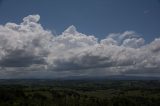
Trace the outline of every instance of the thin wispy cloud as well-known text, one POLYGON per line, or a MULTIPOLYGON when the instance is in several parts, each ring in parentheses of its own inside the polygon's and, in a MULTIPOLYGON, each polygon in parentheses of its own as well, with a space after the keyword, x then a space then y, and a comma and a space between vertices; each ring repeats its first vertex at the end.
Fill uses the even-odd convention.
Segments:
POLYGON ((150 10, 146 10, 145 9, 144 14, 146 14, 150 13, 150 10))

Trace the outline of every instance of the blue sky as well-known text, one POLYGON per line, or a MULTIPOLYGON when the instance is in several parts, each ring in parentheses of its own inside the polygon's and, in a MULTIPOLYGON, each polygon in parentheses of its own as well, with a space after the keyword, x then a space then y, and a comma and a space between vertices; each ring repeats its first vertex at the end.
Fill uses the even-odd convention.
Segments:
POLYGON ((55 78, 73 76, 100 76, 117 75, 160 76, 160 0, 0 0, 0 78, 55 78))
POLYGON ((1 0, 0 11, 0 24, 4 24, 7 22, 11 22, 20 23, 22 18, 29 15, 34 14, 39 14, 41 17, 40 23, 47 29, 51 30, 55 33, 59 34, 65 30, 68 26, 73 25, 77 27, 78 31, 87 34, 92 34, 101 39, 106 37, 110 33, 116 33, 123 32, 127 30, 132 30, 140 34, 145 38, 147 42, 149 42, 156 38, 160 36, 160 0, 1 0))

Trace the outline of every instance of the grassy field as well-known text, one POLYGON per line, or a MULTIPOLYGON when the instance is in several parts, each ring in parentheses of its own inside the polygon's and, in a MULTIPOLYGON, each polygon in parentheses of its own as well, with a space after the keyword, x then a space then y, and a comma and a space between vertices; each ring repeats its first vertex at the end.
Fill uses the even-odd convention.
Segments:
POLYGON ((87 80, 34 80, 0 80, 0 106, 159 106, 160 102, 160 81, 156 80, 149 81, 149 80, 144 81, 142 80, 87 80))

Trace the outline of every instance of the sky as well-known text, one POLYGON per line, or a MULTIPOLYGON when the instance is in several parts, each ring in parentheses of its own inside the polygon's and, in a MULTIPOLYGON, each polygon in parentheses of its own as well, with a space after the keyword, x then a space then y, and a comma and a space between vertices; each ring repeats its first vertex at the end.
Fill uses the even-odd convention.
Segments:
POLYGON ((72 76, 93 76, 124 75, 160 76, 160 1, 158 0, 0 0, 0 78, 58 78, 72 76))
POLYGON ((149 42, 160 35, 160 1, 158 0, 1 0, 0 11, 0 24, 4 24, 7 22, 12 22, 19 23, 24 16, 35 14, 39 14, 41 17, 41 24, 46 28, 52 30, 54 33, 61 34, 68 26, 73 25, 77 27, 79 31, 88 34, 92 34, 98 37, 99 39, 104 38, 110 33, 116 33, 123 32, 127 30, 132 30, 143 35, 148 42, 149 42))

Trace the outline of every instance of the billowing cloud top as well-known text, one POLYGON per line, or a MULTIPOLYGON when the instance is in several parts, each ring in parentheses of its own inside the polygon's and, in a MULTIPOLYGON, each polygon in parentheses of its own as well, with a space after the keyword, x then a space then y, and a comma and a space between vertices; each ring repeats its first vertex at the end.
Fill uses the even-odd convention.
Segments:
POLYGON ((41 16, 38 15, 29 15, 23 19, 23 22, 19 24, 12 23, 8 23, 4 25, 0 25, 0 78, 10 78, 30 76, 32 77, 41 76, 59 77, 77 75, 90 75, 88 76, 97 75, 125 74, 145 74, 147 73, 152 74, 156 74, 160 72, 160 38, 157 38, 149 44, 145 44, 145 40, 139 35, 133 31, 127 31, 123 33, 115 33, 109 34, 106 38, 99 41, 95 36, 91 35, 86 35, 78 32, 73 25, 66 29, 62 34, 58 36, 54 36, 49 30, 45 30, 38 22, 41 16))

